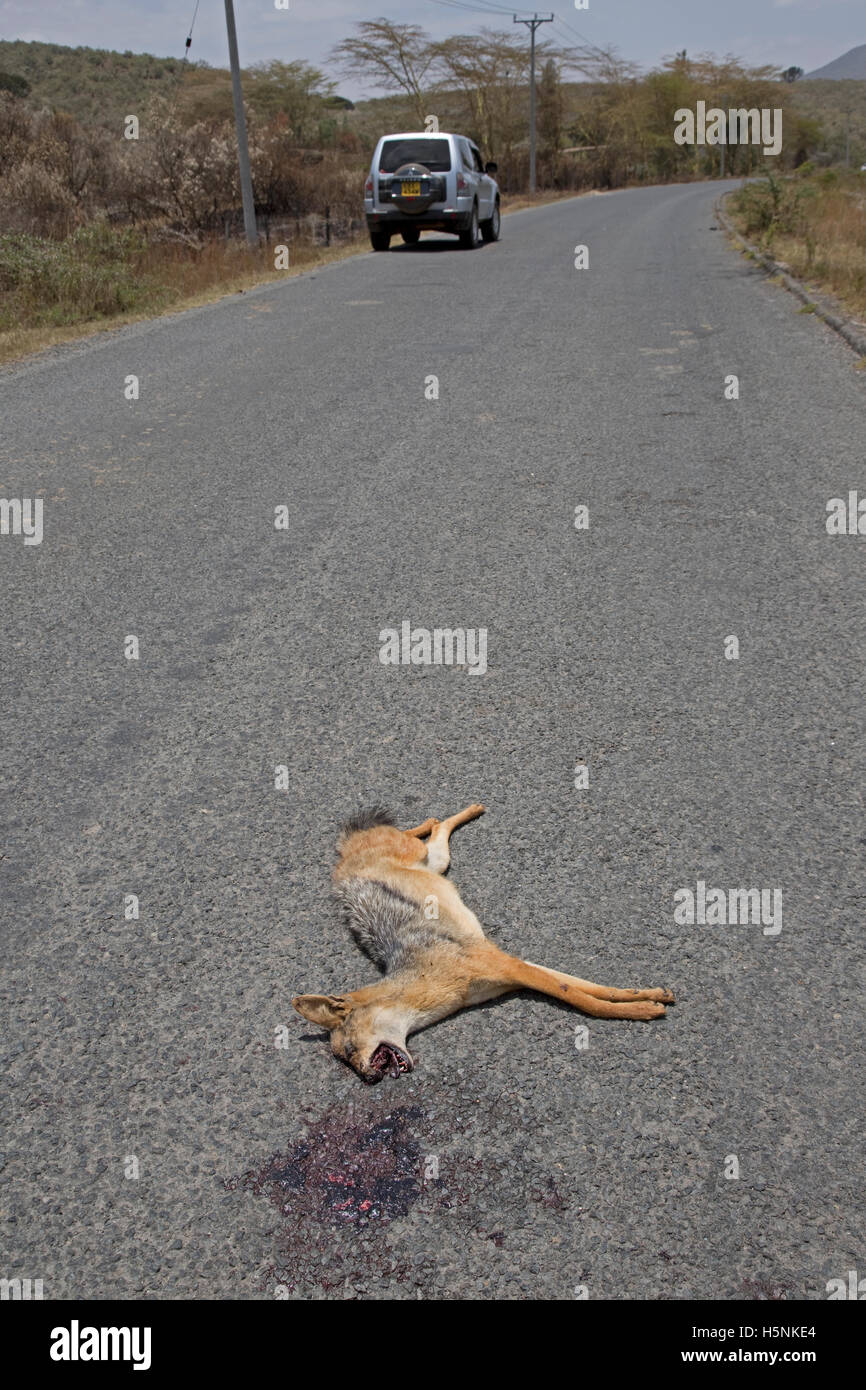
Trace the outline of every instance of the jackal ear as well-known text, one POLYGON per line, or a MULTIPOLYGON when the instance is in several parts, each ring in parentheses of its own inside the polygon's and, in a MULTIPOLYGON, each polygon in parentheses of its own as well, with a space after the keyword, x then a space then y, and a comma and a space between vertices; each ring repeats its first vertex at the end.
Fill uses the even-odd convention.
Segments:
POLYGON ((307 1020, 331 1030, 343 1022, 351 1011, 351 1004, 344 996, 304 995, 294 997, 292 1001, 293 1007, 307 1020))

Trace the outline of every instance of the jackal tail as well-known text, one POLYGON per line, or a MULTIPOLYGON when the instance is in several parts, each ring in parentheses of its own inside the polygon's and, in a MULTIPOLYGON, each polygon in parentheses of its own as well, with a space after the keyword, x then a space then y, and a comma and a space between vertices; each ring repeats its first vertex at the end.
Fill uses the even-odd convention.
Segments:
POLYGON ((341 826, 338 842, 338 850, 342 850, 345 843, 352 834, 385 826, 393 828, 396 824, 390 812, 380 805, 361 809, 341 826))

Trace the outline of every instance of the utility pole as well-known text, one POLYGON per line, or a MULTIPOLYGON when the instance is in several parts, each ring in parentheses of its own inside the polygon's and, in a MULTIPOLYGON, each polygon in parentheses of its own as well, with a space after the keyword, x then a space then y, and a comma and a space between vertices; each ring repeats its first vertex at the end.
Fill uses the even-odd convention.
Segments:
POLYGON ((250 246, 258 246, 258 241, 246 125, 239 64, 233 0, 225 0, 225 6, 234 108, 237 134, 240 178, 246 239, 250 246))
POLYGON ((535 79, 535 36, 537 28, 545 22, 552 22, 555 17, 552 13, 549 17, 539 17, 536 12, 532 19, 524 19, 514 16, 512 22, 525 24, 529 28, 531 36, 530 110, 530 193, 535 193, 536 189, 536 102, 535 79))

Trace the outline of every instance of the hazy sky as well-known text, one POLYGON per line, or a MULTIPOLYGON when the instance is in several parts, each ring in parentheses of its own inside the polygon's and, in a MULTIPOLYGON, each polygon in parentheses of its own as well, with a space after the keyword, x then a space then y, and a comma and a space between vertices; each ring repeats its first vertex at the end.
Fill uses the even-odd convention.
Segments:
MULTIPOLYGON (((577 33, 598 46, 615 45, 623 55, 648 68, 673 51, 732 53, 752 63, 798 64, 808 72, 866 40, 866 4, 859 0, 591 0, 588 10, 575 10, 574 0, 555 0, 552 11, 558 19, 538 32, 567 44, 577 33)), ((241 61, 244 65, 274 57, 286 60, 302 58, 321 67, 332 44, 353 32, 353 23, 384 14, 393 21, 418 23, 436 38, 484 27, 513 29, 512 12, 497 0, 300 0, 290 0, 290 11, 277 11, 273 0, 235 0, 241 61)), ((0 37, 181 56, 196 0, 0 0, 0 37)), ((223 0, 200 0, 190 55, 220 66, 227 63, 223 0)), ((340 88, 349 96, 361 95, 360 89, 344 82, 340 88)))

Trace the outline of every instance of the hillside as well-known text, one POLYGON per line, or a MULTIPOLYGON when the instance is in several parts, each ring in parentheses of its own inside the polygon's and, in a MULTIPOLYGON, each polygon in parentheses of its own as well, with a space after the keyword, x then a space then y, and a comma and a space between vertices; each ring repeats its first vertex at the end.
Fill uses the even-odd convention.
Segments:
MULTIPOLYGON (((70 114, 84 125, 116 131, 128 113, 141 115, 155 96, 168 99, 183 124, 199 119, 230 120, 233 114, 230 70, 175 58, 23 41, 0 41, 0 72, 24 79, 30 86, 29 104, 70 114)), ((255 70, 245 70, 245 100, 254 109, 273 111, 273 94, 253 80, 255 70)), ((335 96, 323 100, 326 106, 346 107, 352 105, 335 96)))
POLYGON ((866 44, 862 44, 849 50, 838 58, 818 69, 806 75, 807 79, 840 80, 866 80, 866 44))
MULTIPOLYGON (((229 70, 169 57, 20 41, 0 41, 0 72, 29 84, 28 107, 69 112, 85 126, 116 134, 126 114, 143 114, 153 96, 163 96, 170 104, 183 126, 199 120, 232 121, 232 102, 229 70)), ((334 94, 334 85, 326 80, 318 97, 304 77, 291 76, 292 97, 278 75, 269 83, 249 68, 245 74, 245 97, 250 107, 266 118, 283 109, 300 145, 333 144, 338 129, 369 149, 383 129, 403 127, 408 119, 406 99, 392 96, 359 101, 353 111, 334 94)), ((861 45, 820 71, 838 70, 836 77, 805 78, 787 87, 785 94, 801 115, 819 122, 820 162, 843 161, 850 131, 850 159, 855 168, 866 160, 866 80, 840 77, 839 70, 856 59, 866 64, 866 45, 861 45)), ((607 105, 611 88, 587 81, 562 83, 562 144, 590 145, 598 141, 599 115, 607 105)), ((441 92, 437 95, 443 120, 459 119, 465 103, 459 93, 441 92)), ((525 93, 515 97, 522 113, 525 93)))
POLYGON ((850 156, 852 166, 859 168, 860 164, 866 161, 866 82, 859 80, 812 80, 804 78, 792 85, 790 90, 795 107, 804 115, 817 121, 823 132, 822 149, 831 160, 840 161, 844 158, 846 131, 850 128, 850 156))
MULTIPOLYGON (((30 100, 37 105, 70 113, 85 124, 116 129, 127 113, 140 111, 154 94, 171 96, 176 88, 181 62, 175 58, 161 58, 146 54, 120 53, 83 47, 71 48, 45 43, 17 41, 0 41, 0 71, 24 78, 30 84, 30 100)), ((198 82, 210 71, 191 64, 184 82, 198 82)), ((226 71, 224 80, 229 84, 229 75, 226 71)))

